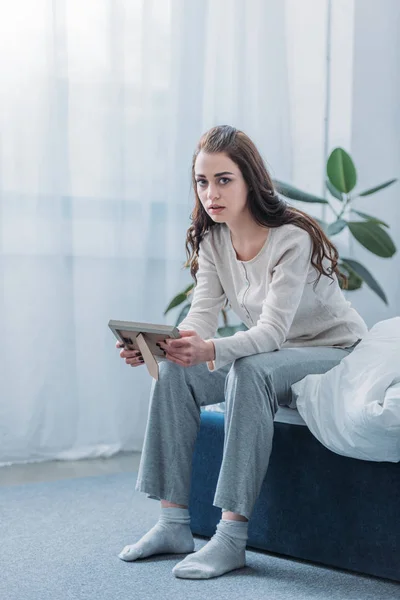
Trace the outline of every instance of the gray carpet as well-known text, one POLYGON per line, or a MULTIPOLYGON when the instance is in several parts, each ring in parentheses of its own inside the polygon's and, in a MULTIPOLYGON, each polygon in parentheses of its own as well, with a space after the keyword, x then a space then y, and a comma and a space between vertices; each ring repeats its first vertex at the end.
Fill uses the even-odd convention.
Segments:
MULTIPOLYGON (((279 600, 297 599, 364 600, 400 599, 400 586, 395 583, 292 560, 263 552, 246 550, 247 566, 218 578, 201 581, 176 579, 170 571, 185 555, 165 555, 130 563, 119 560, 117 555, 125 545, 134 542, 153 526, 159 514, 159 503, 134 490, 136 473, 118 473, 118 474, 3 487, 0 491, 0 599, 5 600, 90 600, 145 599, 204 600, 206 593, 219 600, 239 598, 253 600, 268 598, 279 600)), ((196 550, 200 549, 208 540, 196 536, 196 550)))

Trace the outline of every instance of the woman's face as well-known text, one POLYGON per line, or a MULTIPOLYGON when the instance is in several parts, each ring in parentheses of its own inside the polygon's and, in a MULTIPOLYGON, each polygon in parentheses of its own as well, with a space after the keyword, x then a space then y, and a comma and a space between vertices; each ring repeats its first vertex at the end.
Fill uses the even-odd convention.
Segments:
POLYGON ((216 222, 234 223, 248 211, 247 201, 248 187, 238 166, 224 153, 207 153, 200 151, 195 162, 195 175, 197 191, 200 200, 204 208, 211 218, 216 222), (222 208, 213 210, 213 206, 222 208))

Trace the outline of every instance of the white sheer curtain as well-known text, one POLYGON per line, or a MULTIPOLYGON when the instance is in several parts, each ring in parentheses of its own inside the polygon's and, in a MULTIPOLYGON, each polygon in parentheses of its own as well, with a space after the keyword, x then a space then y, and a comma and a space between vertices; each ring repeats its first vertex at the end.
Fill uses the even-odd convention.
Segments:
POLYGON ((119 357, 107 323, 110 318, 172 323, 162 315, 171 297, 191 280, 183 268, 185 235, 192 206, 190 187, 190 160, 196 141, 208 127, 226 122, 244 129, 257 143, 275 175, 289 180, 292 166, 285 19, 285 4, 278 0, 38 0, 0 1, 0 366, 0 463, 108 456, 120 450, 141 449, 148 407, 151 380, 145 368, 130 369, 119 357))
MULTIPOLYGON (((354 154, 364 188, 398 175, 399 146, 397 52, 396 26, 400 15, 397 0, 203 0, 21 0, 0 0, 0 464, 109 455, 121 450, 141 450, 152 382, 145 368, 131 369, 120 359, 107 323, 110 318, 173 323, 176 315, 162 316, 169 299, 191 281, 188 272, 182 268, 185 257, 184 243, 193 201, 190 185, 190 160, 198 137, 212 125, 228 123, 243 129, 255 140, 273 175, 317 194, 323 194, 324 149, 340 145, 354 154), (378 84, 371 88, 370 70, 378 84), (364 46, 373 37, 378 46, 364 46)), ((348 296, 370 325, 399 312, 399 286, 392 274, 400 258, 384 261, 357 247, 356 259, 374 261, 374 272, 388 294, 391 306, 384 308, 368 289, 348 296)), ((358 208, 391 222, 395 242, 399 239, 397 191, 394 185, 385 192, 385 204, 372 198, 358 208)), ((340 250, 352 251, 346 232, 334 238, 340 250)), ((321 217, 321 205, 298 205, 321 217)))

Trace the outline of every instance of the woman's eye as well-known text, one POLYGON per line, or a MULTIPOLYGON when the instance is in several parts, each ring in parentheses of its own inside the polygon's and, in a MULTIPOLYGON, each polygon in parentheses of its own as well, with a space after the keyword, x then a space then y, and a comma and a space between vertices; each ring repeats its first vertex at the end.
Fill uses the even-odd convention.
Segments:
MULTIPOLYGON (((230 180, 229 178, 223 177, 219 179, 220 182, 224 182, 223 185, 226 185, 230 180)), ((197 184, 201 186, 202 186, 207 183, 206 180, 197 180, 197 184)))

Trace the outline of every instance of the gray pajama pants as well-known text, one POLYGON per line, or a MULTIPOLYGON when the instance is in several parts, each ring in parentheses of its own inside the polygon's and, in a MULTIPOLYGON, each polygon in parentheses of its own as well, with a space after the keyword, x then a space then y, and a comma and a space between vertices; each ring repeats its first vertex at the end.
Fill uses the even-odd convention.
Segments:
POLYGON ((135 489, 157 499, 163 499, 177 504, 188 505, 189 501, 193 450, 200 425, 200 407, 225 401, 224 449, 222 462, 213 503, 217 507, 240 514, 249 519, 267 471, 272 445, 274 428, 273 420, 279 405, 290 405, 292 401, 291 385, 300 380, 308 374, 324 373, 338 364, 355 346, 345 349, 326 347, 313 347, 291 348, 243 357, 214 372, 210 372, 205 363, 185 368, 168 361, 160 361, 159 381, 153 381, 145 437, 136 485, 135 489))

